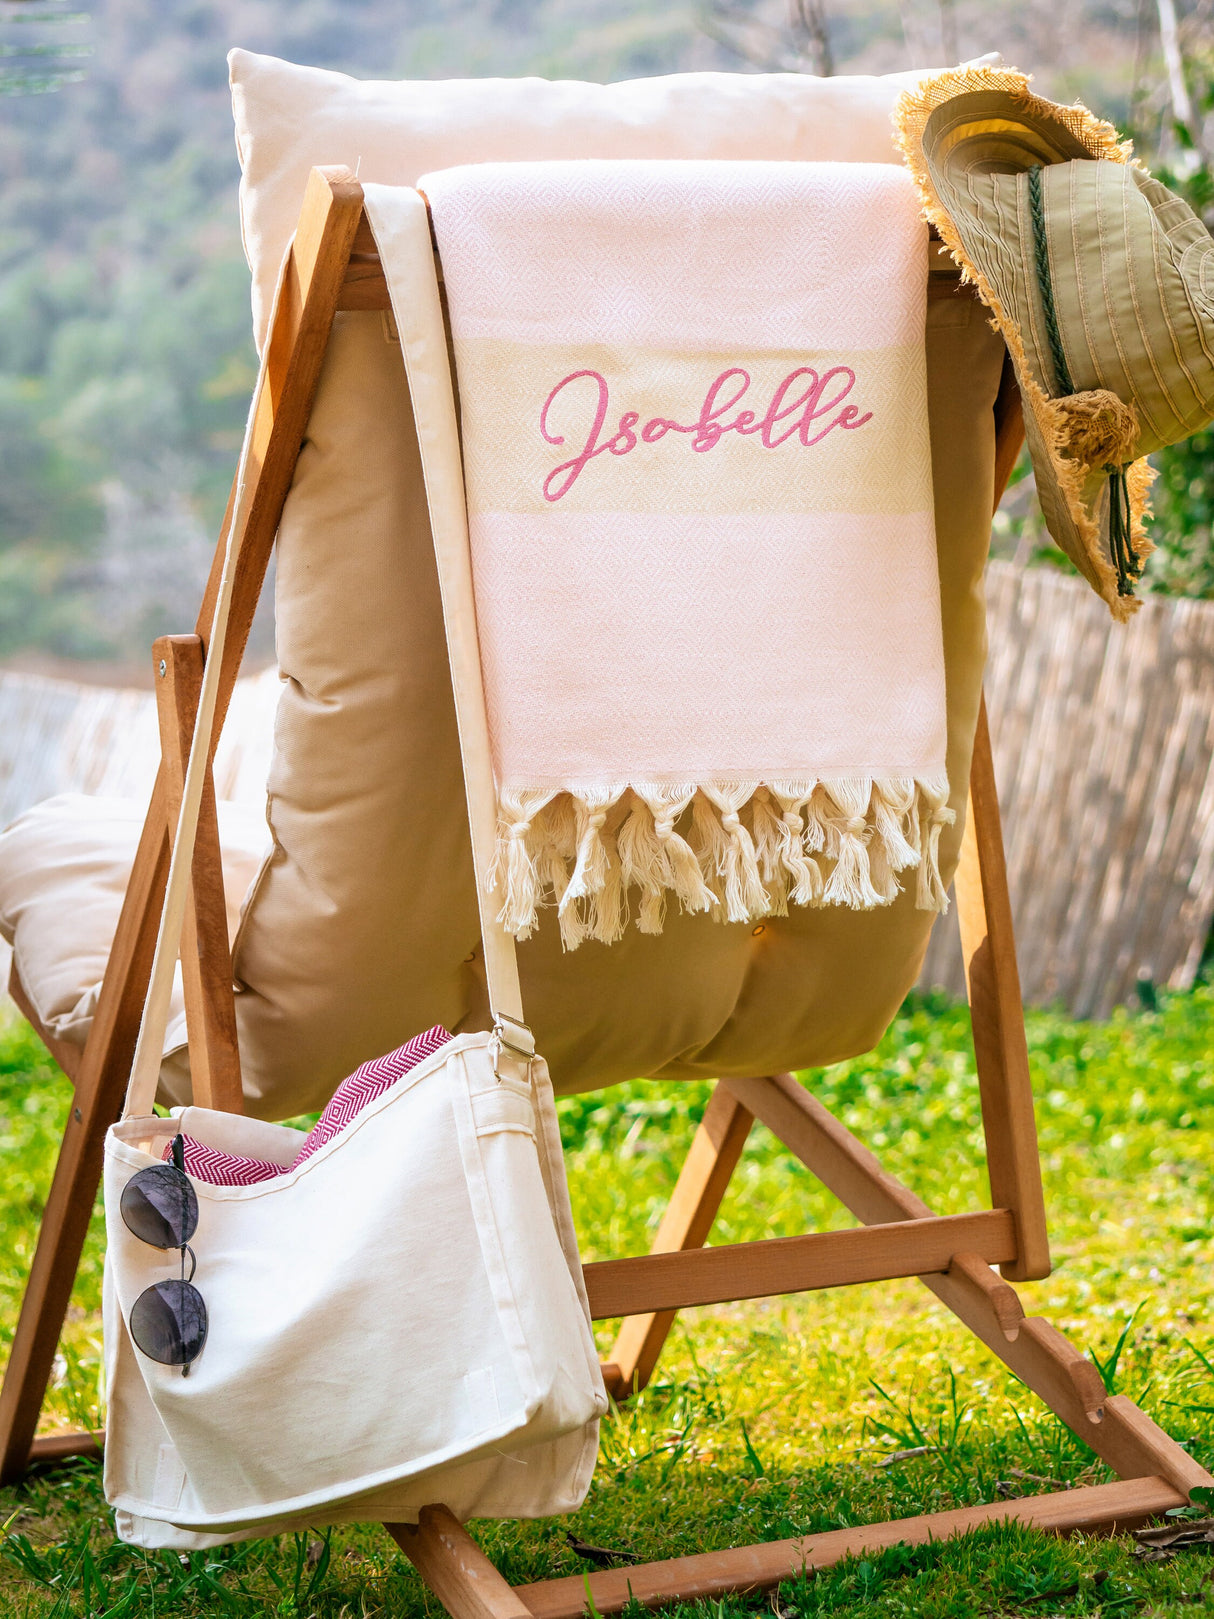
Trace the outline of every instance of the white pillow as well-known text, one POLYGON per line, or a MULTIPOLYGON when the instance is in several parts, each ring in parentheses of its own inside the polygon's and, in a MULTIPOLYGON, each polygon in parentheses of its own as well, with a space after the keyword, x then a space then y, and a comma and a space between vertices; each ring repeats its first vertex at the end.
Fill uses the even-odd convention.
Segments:
POLYGON ((254 332, 261 347, 280 263, 295 227, 309 171, 313 166, 347 164, 366 182, 411 185, 428 170, 473 162, 557 158, 711 158, 878 162, 900 161, 892 135, 892 111, 899 96, 932 69, 891 75, 820 78, 796 74, 691 73, 604 85, 533 78, 429 81, 365 81, 236 49, 229 56, 237 148, 242 166, 241 215, 245 250, 253 271, 254 332))
MULTIPOLYGON (((41 1024, 59 1039, 82 1048, 92 1022, 110 948, 147 810, 146 800, 64 793, 33 806, 0 832, 0 936, 12 944, 23 987, 41 1024)), ((261 807, 219 801, 218 813, 229 935, 235 935, 244 899, 268 851, 270 836, 261 807)), ((184 1004, 178 968, 165 1051, 180 1047, 185 1041, 184 1004)), ((171 1087, 160 1096, 176 1102, 189 1098, 188 1083, 182 1080, 175 1093, 171 1087)))

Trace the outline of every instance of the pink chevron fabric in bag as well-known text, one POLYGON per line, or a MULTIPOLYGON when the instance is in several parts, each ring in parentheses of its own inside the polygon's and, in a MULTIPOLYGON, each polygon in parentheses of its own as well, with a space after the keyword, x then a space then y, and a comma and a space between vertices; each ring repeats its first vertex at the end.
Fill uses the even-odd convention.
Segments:
POLYGON ((936 853, 947 810, 944 672, 928 432, 924 333, 928 238, 910 176, 891 164, 585 161, 478 165, 423 176, 443 268, 458 372, 472 564, 500 814, 495 880, 504 925, 523 939, 553 902, 566 945, 619 938, 631 914, 642 931, 660 932, 668 901, 736 923, 787 912, 789 904, 873 907, 891 902, 910 873, 920 908, 945 909, 936 853))
MULTIPOLYGON (((453 1038, 444 1027, 436 1026, 387 1055, 368 1061, 341 1082, 313 1129, 303 1139, 302 1148, 289 1167, 211 1147, 186 1134, 182 1136, 184 1168, 188 1175, 212 1185, 250 1185, 291 1172, 340 1132, 368 1105, 393 1083, 453 1038)), ((172 1140, 167 1142, 161 1156, 166 1162, 172 1159, 172 1140)))

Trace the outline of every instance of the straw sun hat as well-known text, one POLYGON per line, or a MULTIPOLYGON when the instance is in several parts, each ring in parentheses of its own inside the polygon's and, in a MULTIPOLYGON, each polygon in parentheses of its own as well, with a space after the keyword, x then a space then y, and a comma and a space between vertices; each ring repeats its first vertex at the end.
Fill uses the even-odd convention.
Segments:
POLYGON ((896 116, 900 141, 932 222, 989 307, 1011 354, 1025 405, 1025 427, 1047 529, 1121 621, 1137 608, 1133 587, 1152 546, 1142 527, 1152 471, 1144 457, 1197 431, 1214 419, 1214 241, 1188 206, 1136 163, 1113 129, 1080 106, 1062 107, 1031 94, 1024 75, 973 66, 934 76, 901 99, 896 116))

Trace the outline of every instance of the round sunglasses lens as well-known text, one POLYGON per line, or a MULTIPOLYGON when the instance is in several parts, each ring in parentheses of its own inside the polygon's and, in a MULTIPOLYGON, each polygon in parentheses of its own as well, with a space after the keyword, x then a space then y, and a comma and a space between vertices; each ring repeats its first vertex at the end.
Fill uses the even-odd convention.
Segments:
POLYGON ((164 1365, 181 1366, 190 1364, 200 1355, 207 1335, 207 1312, 201 1294, 191 1283, 170 1278, 148 1287, 136 1301, 131 1313, 130 1324, 131 1335, 137 1347, 152 1360, 164 1365))
POLYGON ((172 1164, 158 1164, 140 1171, 127 1183, 122 1193, 120 1207, 124 1222, 136 1237, 152 1246, 162 1249, 180 1248, 190 1241, 198 1224, 198 1203, 196 1194, 188 1178, 172 1164))

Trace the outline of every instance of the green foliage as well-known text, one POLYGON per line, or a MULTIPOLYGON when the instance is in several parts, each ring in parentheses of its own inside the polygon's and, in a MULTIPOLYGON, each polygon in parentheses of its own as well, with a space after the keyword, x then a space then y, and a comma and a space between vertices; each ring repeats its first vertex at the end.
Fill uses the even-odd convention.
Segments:
POLYGON ((656 8, 642 0, 581 0, 571 16, 559 0, 465 0, 439 9, 423 0, 310 0, 307 6, 245 0, 91 0, 85 26, 68 26, 64 0, 0 0, 0 91, 8 63, 29 90, 50 72, 51 57, 3 57, 13 35, 39 46, 85 39, 93 53, 82 78, 59 62, 59 95, 0 98, 0 652, 0 658, 31 646, 69 657, 130 656, 154 635, 191 625, 230 482, 255 371, 236 203, 238 177, 223 58, 232 44, 370 76, 535 72, 609 78, 684 66, 696 37, 690 8, 656 8), (17 22, 59 16, 50 33, 17 22))
MULTIPOLYGON (((1147 563, 1146 580, 1150 588, 1173 594, 1214 598, 1214 429, 1208 428, 1183 442, 1166 448, 1150 458, 1158 473, 1152 492, 1153 517, 1149 529, 1157 549, 1147 563)), ((1172 120, 1166 128, 1180 152, 1176 159, 1151 164, 1158 178, 1179 194, 1209 227, 1214 221, 1214 174, 1207 156, 1195 150, 1192 135, 1182 122, 1172 120)), ((1204 46, 1187 52, 1185 66, 1187 80, 1199 118, 1214 107, 1214 50, 1204 46)), ((1153 131, 1140 128, 1134 132, 1141 152, 1148 160, 1158 143, 1153 131)))
MULTIPOLYGON (((1159 474, 1152 490, 1153 519, 1150 530, 1158 550, 1148 561, 1147 576, 1152 588, 1177 594, 1214 599, 1214 428, 1208 428, 1187 440, 1167 448, 1151 458, 1159 474)), ((1181 173, 1161 166, 1158 177, 1175 189, 1208 224, 1214 216, 1214 172, 1208 162, 1191 162, 1181 173)), ((1214 104, 1214 55, 1204 55, 1193 64, 1201 84, 1199 103, 1204 109, 1214 104)), ((1192 140, 1182 124, 1174 126, 1183 147, 1192 152, 1192 140)))
MULTIPOLYGON (((478 1524, 476 1535, 515 1582, 589 1571, 564 1535, 657 1558, 1048 1490, 1052 1480, 1099 1484, 1108 1472, 912 1280, 684 1313, 651 1386, 603 1425, 599 1470, 581 1512, 555 1522, 478 1524)), ((1047 1315, 1092 1356, 1108 1386, 1136 1397, 1207 1466, 1214 1460, 1214 1269, 1214 990, 1203 984, 1189 994, 1160 993, 1155 1009, 1092 1024, 1032 1011, 1028 1025, 1056 1273, 1021 1290, 1027 1310, 1047 1315)), ((364 1525, 183 1555, 139 1552, 115 1542, 97 1467, 83 1461, 0 1494, 0 1610, 19 1619, 161 1615, 433 1616, 439 1611, 381 1529, 364 1525)), ((1005 1525, 930 1547, 896 1546, 781 1587, 778 1619, 832 1614, 982 1619, 993 1613, 1190 1612, 1207 1570, 1201 1557, 1143 1566, 1125 1539, 1060 1541, 1005 1525)), ((986 1200, 968 1011, 939 997, 913 997, 873 1054, 804 1076, 819 1097, 940 1212, 958 1212, 986 1200)), ((574 1205, 585 1258, 642 1251, 650 1242, 710 1087, 641 1081, 560 1101, 574 1205)), ((70 1093, 22 1022, 0 1022, 0 1329, 10 1334, 70 1093)), ((714 1230, 714 1241, 748 1240, 846 1224, 832 1198, 759 1127, 754 1130, 714 1230)), ((51 1427, 101 1421, 99 1304, 103 1232, 94 1220, 45 1417, 51 1427)), ((745 1597, 688 1605, 683 1619, 753 1619, 767 1604, 745 1597)))
MULTIPOLYGON (((0 97, 0 659, 31 646, 69 657, 130 656, 152 636, 191 623, 229 482, 255 369, 235 201, 237 179, 223 58, 232 43, 362 75, 429 77, 530 72, 605 80, 683 68, 743 65, 701 32, 696 3, 660 7, 647 0, 404 0, 312 0, 300 7, 278 0, 97 0, 68 11, 70 0, 0 0, 0 86, 59 87, 59 94, 0 97)), ((1209 595, 1212 579, 1206 436, 1161 455, 1155 533, 1161 550, 1149 570, 1152 588, 1209 595)), ((831 12, 831 38, 840 67, 849 71, 853 53, 886 52, 901 28, 890 7, 866 2, 831 12)), ((996 545, 1003 553, 1067 566, 1042 532, 1027 480, 1010 499, 996 545)), ((1058 95, 1080 92, 1100 107, 1122 95, 1100 58, 1059 67, 1058 95)), ((982 43, 1022 51, 1007 6, 991 7, 982 43)), ((1190 164, 1178 181, 1198 206, 1211 181, 1190 164)), ((1125 26, 1103 8, 1096 22, 1129 49, 1125 26)), ((1192 74, 1195 88, 1209 99, 1208 64, 1192 74)))
POLYGON ((1214 431, 1208 428, 1188 440, 1164 450, 1153 458, 1159 474, 1152 490, 1153 519, 1150 530, 1157 548, 1147 564, 1147 577, 1152 587, 1176 594, 1208 598, 1214 597, 1214 431))

